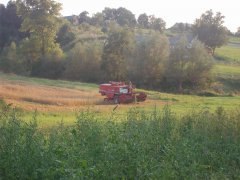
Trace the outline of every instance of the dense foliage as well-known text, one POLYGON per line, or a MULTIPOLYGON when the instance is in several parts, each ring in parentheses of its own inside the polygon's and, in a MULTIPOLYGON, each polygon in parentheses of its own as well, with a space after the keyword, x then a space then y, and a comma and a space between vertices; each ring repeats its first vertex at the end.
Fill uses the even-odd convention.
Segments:
POLYGON ((102 47, 103 45, 98 42, 95 41, 91 42, 87 42, 76 45, 69 53, 68 60, 65 65, 65 70, 63 76, 68 79, 85 81, 86 82, 97 82, 101 80, 101 61, 103 48, 102 47))
POLYGON ((129 66, 129 59, 131 58, 135 40, 133 32, 128 30, 128 29, 117 28, 110 31, 109 35, 104 45, 103 52, 102 63, 101 65, 104 72, 104 79, 108 80, 112 80, 113 79, 119 81, 123 80, 127 80, 127 69, 129 66))
POLYGON ((61 4, 53 0, 45 0, 41 1, 35 0, 30 1, 24 0, 19 0, 15 1, 10 1, 7 6, 1 5, 0 10, 0 70, 4 72, 58 79, 79 80, 89 82, 104 82, 109 80, 118 81, 132 81, 140 87, 165 90, 177 90, 181 93, 183 89, 197 89, 206 88, 212 81, 210 73, 212 59, 207 53, 209 48, 213 50, 224 43, 226 39, 225 27, 222 25, 224 17, 219 13, 215 16, 211 10, 202 15, 200 19, 197 19, 192 29, 190 24, 177 23, 170 29, 171 33, 165 33, 165 28, 166 24, 163 19, 153 16, 155 15, 140 14, 138 18, 130 11, 122 7, 116 9, 106 7, 103 11, 90 16, 87 11, 81 12, 78 16, 60 17, 61 4), (187 38, 185 44, 179 45, 180 41, 182 35, 193 38, 187 38), (194 39, 195 34, 204 45, 194 39), (185 65, 179 66, 184 61, 185 65))
POLYGON ((216 47, 220 47, 227 42, 227 36, 228 32, 226 27, 223 25, 224 21, 224 17, 219 11, 214 17, 214 14, 212 10, 208 10, 210 11, 206 11, 204 14, 203 13, 199 19, 197 19, 193 27, 193 31, 194 35, 196 35, 200 41, 202 41, 207 47, 211 48, 213 54, 214 54, 216 47))
POLYGON ((6 7, 4 5, 0 4, 0 52, 2 51, 4 47, 9 46, 12 41, 13 41, 17 42, 28 36, 28 33, 24 33, 19 31, 20 28, 22 23, 22 18, 18 17, 17 14, 17 7, 15 2, 11 1, 10 0, 6 7))
POLYGON ((168 40, 166 36, 156 32, 154 33, 146 36, 142 35, 141 37, 142 37, 137 44, 135 49, 134 58, 130 61, 131 63, 129 67, 129 73, 131 78, 136 84, 140 86, 144 86, 146 88, 158 88, 161 83, 163 78, 165 74, 165 64, 168 60, 169 56, 169 45, 168 40))
POLYGON ((191 44, 189 44, 184 36, 183 36, 176 45, 171 51, 171 54, 166 66, 166 78, 170 86, 177 86, 179 91, 182 92, 184 86, 193 89, 198 89, 202 87, 207 85, 207 84, 211 79, 211 69, 213 65, 213 60, 211 56, 207 52, 204 47, 202 43, 200 43, 197 39, 193 40, 191 44))
POLYGON ((203 110, 199 112, 193 112, 180 118, 176 115, 166 106, 162 111, 155 109, 150 113, 145 112, 138 109, 131 109, 125 117, 120 118, 114 115, 114 113, 107 118, 103 118, 94 112, 86 111, 80 112, 76 119, 76 123, 73 127, 68 127, 61 124, 57 127, 45 132, 37 127, 37 115, 34 116, 32 121, 27 123, 21 118, 21 114, 15 110, 1 103, 0 124, 0 177, 4 179, 57 179, 61 178, 72 179, 156 179, 162 178, 167 179, 238 179, 240 176, 240 123, 239 125, 240 115, 239 110, 227 113, 224 109, 219 108, 213 113, 203 110))
POLYGON ((34 0, 30 1, 24 0, 17 0, 17 8, 18 6, 17 12, 18 14, 23 20, 21 27, 21 30, 25 32, 29 32, 30 34, 30 41, 33 37, 33 39, 37 39, 40 43, 40 48, 39 50, 42 56, 44 56, 55 47, 56 47, 55 42, 55 37, 58 30, 58 21, 57 17, 60 15, 61 5, 61 4, 56 2, 52 0, 40 0, 42 1, 34 0))

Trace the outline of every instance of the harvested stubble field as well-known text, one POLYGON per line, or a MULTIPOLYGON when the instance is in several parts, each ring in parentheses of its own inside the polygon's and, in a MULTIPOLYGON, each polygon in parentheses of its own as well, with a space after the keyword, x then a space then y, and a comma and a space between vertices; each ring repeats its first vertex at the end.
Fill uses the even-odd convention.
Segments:
POLYGON ((0 98, 3 98, 7 103, 11 103, 18 107, 20 107, 26 110, 38 110, 42 111, 57 110, 70 110, 78 107, 97 104, 101 99, 98 94, 93 91, 79 90, 59 87, 55 87, 44 85, 35 85, 23 82, 9 81, 0 79, 1 86, 0 87, 0 98))

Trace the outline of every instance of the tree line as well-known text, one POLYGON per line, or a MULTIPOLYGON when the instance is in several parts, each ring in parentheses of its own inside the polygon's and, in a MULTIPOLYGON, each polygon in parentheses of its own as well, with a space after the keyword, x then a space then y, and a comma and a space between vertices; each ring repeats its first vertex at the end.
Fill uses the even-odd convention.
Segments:
POLYGON ((206 87, 212 82, 211 69, 213 65, 212 56, 216 47, 222 46, 227 40, 227 29, 223 25, 224 16, 219 13, 214 14, 212 10, 206 12, 190 26, 184 26, 181 24, 176 28, 180 30, 176 38, 171 42, 169 37, 164 32, 166 24, 163 20, 152 15, 142 14, 136 19, 134 14, 130 11, 124 8, 106 8, 100 13, 96 13, 92 17, 88 16, 88 12, 84 11, 78 16, 67 17, 68 21, 61 17, 60 12, 61 8, 61 4, 53 0, 44 0, 40 1, 36 0, 29 1, 25 0, 18 0, 16 1, 10 1, 7 6, 0 5, 0 70, 6 72, 11 72, 24 75, 44 77, 48 78, 77 80, 89 82, 102 82, 110 80, 119 81, 132 81, 137 85, 141 87, 165 90, 173 90, 181 92, 185 89, 197 89, 206 87), (90 41, 83 41, 76 43, 72 43, 69 49, 63 50, 65 45, 75 41, 79 35, 73 30, 85 26, 90 26, 95 29, 99 29, 107 37, 102 40, 94 39, 90 41), (192 34, 193 38, 189 39, 187 34, 192 34))
POLYGON ((83 23, 89 24, 95 26, 101 26, 103 29, 103 31, 106 31, 109 23, 114 22, 121 26, 127 26, 132 28, 137 27, 139 27, 147 29, 151 29, 156 30, 162 32, 166 29, 166 22, 161 18, 156 17, 153 15, 147 15, 146 13, 140 14, 138 18, 136 19, 135 15, 130 11, 125 8, 121 7, 116 9, 114 8, 106 8, 101 12, 99 12, 90 17, 88 12, 84 11, 79 14, 79 16, 73 15, 74 16, 69 16, 68 19, 74 24, 85 24, 83 23))

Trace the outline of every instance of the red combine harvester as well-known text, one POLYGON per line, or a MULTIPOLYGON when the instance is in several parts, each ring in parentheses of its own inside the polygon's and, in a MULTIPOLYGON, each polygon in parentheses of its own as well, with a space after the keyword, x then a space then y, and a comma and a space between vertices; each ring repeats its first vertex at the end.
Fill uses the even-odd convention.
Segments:
POLYGON ((103 100, 112 101, 116 104, 122 103, 126 103, 135 102, 145 101, 147 96, 146 93, 142 92, 134 92, 133 89, 134 89, 131 83, 131 81, 128 85, 123 82, 116 82, 110 81, 109 83, 101 84, 99 88, 99 93, 102 93, 100 94, 107 97, 103 100))

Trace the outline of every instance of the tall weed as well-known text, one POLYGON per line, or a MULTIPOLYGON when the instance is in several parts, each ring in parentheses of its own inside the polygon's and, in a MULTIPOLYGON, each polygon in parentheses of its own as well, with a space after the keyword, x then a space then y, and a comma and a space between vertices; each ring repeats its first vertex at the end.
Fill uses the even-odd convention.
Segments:
POLYGON ((171 112, 169 106, 162 109, 155 107, 150 114, 138 108, 131 108, 125 117, 117 117, 117 114, 113 113, 110 118, 103 119, 102 117, 90 110, 80 112, 76 117, 76 125, 69 127, 62 124, 52 129, 47 133, 43 134, 38 128, 37 123, 37 113, 29 123, 25 123, 18 111, 1 102, 0 115, 0 179, 121 179, 210 179, 236 179, 240 178, 240 113, 239 109, 229 112, 220 107, 214 112, 210 112, 205 109, 201 111, 193 111, 186 115, 181 117, 171 112))

